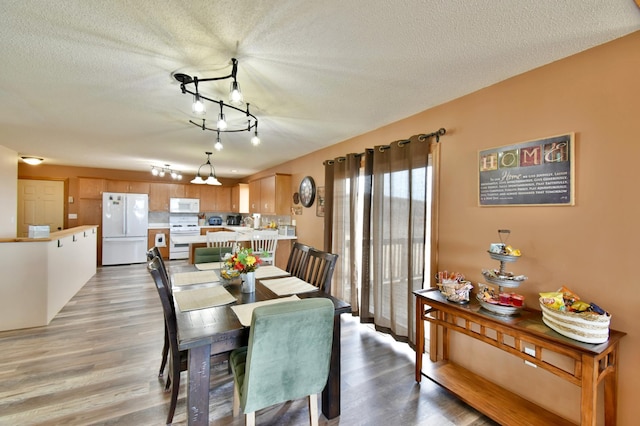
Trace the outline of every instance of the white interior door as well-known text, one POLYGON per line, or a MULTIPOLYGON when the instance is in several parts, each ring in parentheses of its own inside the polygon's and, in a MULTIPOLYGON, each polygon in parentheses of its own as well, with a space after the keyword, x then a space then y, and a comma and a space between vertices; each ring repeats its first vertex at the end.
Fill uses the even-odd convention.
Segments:
POLYGON ((64 223, 64 182, 60 181, 40 180, 18 179, 18 224, 17 235, 20 237, 28 237, 28 233, 29 225, 49 225, 51 233, 63 229, 64 223))

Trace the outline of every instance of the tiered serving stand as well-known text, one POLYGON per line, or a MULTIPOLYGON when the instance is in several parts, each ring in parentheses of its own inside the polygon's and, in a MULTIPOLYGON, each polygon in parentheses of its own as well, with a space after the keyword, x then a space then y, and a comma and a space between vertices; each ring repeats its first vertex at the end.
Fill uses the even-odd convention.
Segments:
MULTIPOLYGON (((511 255, 494 253, 489 250, 489 254, 491 258, 500 262, 500 268, 497 274, 493 275, 487 272, 483 271, 483 275, 486 281, 491 284, 497 285, 500 293, 503 293, 505 288, 513 289, 519 287, 524 281, 526 277, 515 279, 516 277, 508 278, 509 275, 506 271, 505 264, 516 262, 520 257, 511 255)), ((490 303, 482 299, 481 295, 479 292, 477 298, 483 308, 491 312, 501 315, 518 315, 524 307, 524 302, 522 307, 490 303)))

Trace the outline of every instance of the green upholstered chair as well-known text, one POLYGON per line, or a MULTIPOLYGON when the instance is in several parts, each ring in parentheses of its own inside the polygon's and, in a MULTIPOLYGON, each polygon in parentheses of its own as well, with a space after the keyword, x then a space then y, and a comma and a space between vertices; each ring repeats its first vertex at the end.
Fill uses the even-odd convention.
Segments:
POLYGON ((229 360, 234 377, 234 390, 233 413, 236 417, 240 409, 244 412, 246 425, 255 425, 255 411, 269 406, 305 397, 309 397, 310 425, 318 425, 318 395, 324 388, 328 379, 332 342, 334 315, 334 305, 328 298, 311 298, 298 301, 284 302, 256 308, 253 313, 248 346, 232 351, 229 360))
POLYGON ((199 247, 194 249, 194 264, 217 262, 221 261, 225 254, 232 252, 232 248, 228 247, 199 247))

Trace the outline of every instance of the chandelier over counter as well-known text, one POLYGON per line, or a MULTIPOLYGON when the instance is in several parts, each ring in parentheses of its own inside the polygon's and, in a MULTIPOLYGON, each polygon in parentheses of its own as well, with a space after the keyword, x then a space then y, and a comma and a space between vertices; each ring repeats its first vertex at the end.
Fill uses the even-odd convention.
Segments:
POLYGON ((215 128, 207 126, 205 118, 202 118, 202 123, 197 123, 192 120, 188 121, 204 130, 217 131, 216 149, 221 151, 222 147, 220 139, 220 132, 254 132, 251 142, 254 146, 260 144, 260 140, 258 136, 258 120, 256 116, 249 111, 249 103, 246 103, 246 109, 239 108, 243 102, 243 96, 237 78, 237 72, 238 62, 236 58, 231 58, 232 68, 231 74, 219 77, 201 78, 180 73, 174 74, 174 78, 181 83, 180 88, 183 94, 189 94, 193 96, 192 110, 194 114, 202 115, 206 114, 206 106, 204 100, 219 105, 219 112, 216 118, 215 128), (226 103, 222 100, 216 100, 203 95, 199 91, 198 85, 203 82, 217 81, 226 79, 233 79, 230 85, 229 99, 229 103, 226 103), (246 116, 247 124, 241 127, 230 127, 226 120, 225 108, 234 110, 239 112, 246 116))
POLYGON ((205 152, 207 155, 207 161, 199 167, 196 177, 192 180, 190 182, 194 184, 222 185, 217 179, 215 174, 215 170, 210 160, 210 156, 213 152, 205 152), (201 169, 207 165, 209 169, 209 176, 205 179, 202 178, 201 169))

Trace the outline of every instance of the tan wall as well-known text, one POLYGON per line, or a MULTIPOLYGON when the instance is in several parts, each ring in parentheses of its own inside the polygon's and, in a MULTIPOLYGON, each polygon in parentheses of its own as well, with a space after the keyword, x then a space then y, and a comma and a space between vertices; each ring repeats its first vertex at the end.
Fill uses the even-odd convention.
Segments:
POLYGON ((0 200, 2 200, 0 207, 0 238, 12 238, 16 236, 17 218, 17 166, 18 156, 16 152, 0 145, 0 200))
MULTIPOLYGON (((475 283, 481 280, 481 269, 499 266, 486 255, 489 243, 496 241, 498 228, 512 229, 510 243, 522 250, 523 258, 511 267, 513 271, 529 276, 529 280, 520 288, 531 306, 537 306, 537 293, 567 285, 587 300, 596 302, 612 312, 612 327, 629 333, 621 342, 620 372, 619 425, 631 425, 637 421, 636 397, 640 390, 640 342, 636 320, 640 306, 639 286, 633 266, 638 258, 640 202, 636 169, 640 153, 638 112, 640 108, 640 31, 626 37, 524 74, 393 124, 277 167, 278 171, 292 174, 294 189, 306 173, 312 175, 319 185, 323 184, 323 160, 376 145, 445 127, 448 134, 441 139, 441 179, 439 260, 441 269, 462 271, 475 283), (481 150, 565 133, 576 132, 576 205, 559 207, 477 207, 477 152, 481 150)), ((462 337, 455 341, 454 358, 468 367, 574 420, 578 421, 578 389, 542 371, 533 369, 494 349, 462 337)), ((300 241, 322 246, 322 221, 311 208, 298 218, 300 241)))

